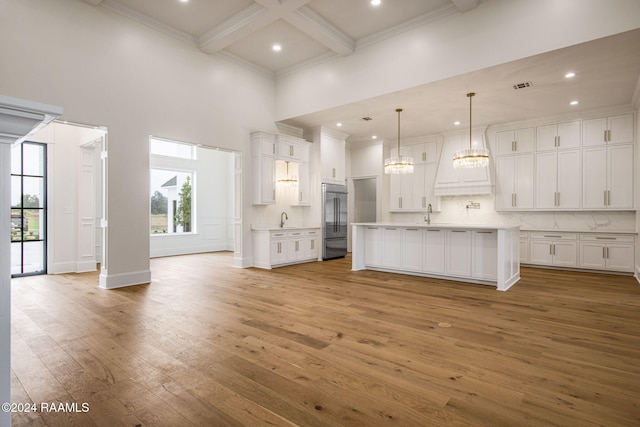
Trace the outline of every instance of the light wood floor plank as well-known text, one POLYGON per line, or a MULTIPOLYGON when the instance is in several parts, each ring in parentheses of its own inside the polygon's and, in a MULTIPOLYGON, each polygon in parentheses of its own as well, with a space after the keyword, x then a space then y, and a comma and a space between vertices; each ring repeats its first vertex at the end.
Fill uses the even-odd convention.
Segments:
POLYGON ((14 402, 88 402, 89 413, 14 413, 14 426, 65 425, 187 426, 191 425, 362 426, 392 425, 401 426, 623 426, 640 425, 640 284, 632 277, 522 267, 522 280, 506 293, 487 286, 369 271, 351 272, 350 258, 266 270, 233 268, 229 252, 152 259, 153 284, 108 291, 97 288, 96 273, 25 277, 12 281, 12 386, 14 402))

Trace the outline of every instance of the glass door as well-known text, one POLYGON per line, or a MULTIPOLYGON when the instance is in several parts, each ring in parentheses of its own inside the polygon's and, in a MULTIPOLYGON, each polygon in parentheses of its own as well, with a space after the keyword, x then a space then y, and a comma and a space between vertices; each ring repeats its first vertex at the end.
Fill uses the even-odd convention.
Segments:
POLYGON ((31 142, 26 142, 12 146, 11 159, 11 277, 40 274, 46 274, 46 158, 46 144, 31 142))

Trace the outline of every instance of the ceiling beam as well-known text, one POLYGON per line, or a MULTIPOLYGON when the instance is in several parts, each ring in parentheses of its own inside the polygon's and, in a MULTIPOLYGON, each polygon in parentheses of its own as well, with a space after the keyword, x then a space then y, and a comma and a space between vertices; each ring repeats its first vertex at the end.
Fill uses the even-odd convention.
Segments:
POLYGON ((100 4, 102 0, 84 0, 85 2, 90 4, 96 6, 100 4))
POLYGON ((352 54, 355 49, 355 42, 344 33, 320 15, 308 7, 303 6, 282 18, 292 25, 339 55, 346 56, 352 54))
POLYGON ((478 6, 479 2, 479 0, 451 0, 452 2, 460 12, 465 12, 470 10, 473 9, 478 6))

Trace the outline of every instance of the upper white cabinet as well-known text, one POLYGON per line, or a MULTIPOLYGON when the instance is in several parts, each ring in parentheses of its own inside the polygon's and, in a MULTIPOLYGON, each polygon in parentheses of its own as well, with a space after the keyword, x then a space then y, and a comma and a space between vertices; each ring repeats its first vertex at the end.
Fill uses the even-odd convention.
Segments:
POLYGON ((320 163, 321 182, 344 185, 346 177, 345 154, 345 144, 348 134, 322 127, 318 127, 309 130, 304 134, 304 138, 313 142, 311 145, 312 157, 316 162, 318 158, 320 163))
POLYGON ((634 148, 632 144, 621 144, 608 146, 591 146, 583 149, 583 183, 582 187, 583 209, 633 209, 634 148))
MULTIPOLYGON (((401 146, 400 151, 401 156, 411 156, 414 160, 414 173, 408 174, 390 175, 390 208, 391 212, 408 211, 425 211, 430 206, 435 211, 439 210, 439 198, 434 195, 434 186, 437 169, 438 154, 438 145, 436 140, 428 142, 401 146)), ((397 146, 388 152, 391 157, 397 156, 397 146)))
POLYGON ((523 154, 521 155, 509 155, 496 158, 496 195, 495 202, 496 210, 500 211, 511 210, 532 210, 534 207, 534 154, 523 154))
POLYGON ((275 204, 275 165, 276 143, 275 135, 266 132, 258 131, 250 134, 253 171, 253 204, 260 205, 275 204))
POLYGON ((580 208, 581 191, 581 150, 563 150, 559 151, 536 153, 536 183, 535 208, 545 210, 571 210, 580 208))
POLYGON ((537 151, 544 151, 575 148, 580 147, 581 135, 580 121, 572 121, 569 122, 539 126, 536 129, 536 147, 537 151))
POLYGON ((535 147, 536 131, 533 127, 497 132, 496 134, 495 155, 498 156, 523 153, 532 153, 535 147))
POLYGON ((634 117, 633 113, 628 113, 609 117, 605 117, 583 120, 583 146, 587 147, 612 144, 625 143, 634 143, 634 117))
POLYGON ((304 139, 282 134, 278 134, 276 137, 277 143, 277 157, 282 160, 303 163, 308 163, 309 159, 309 143, 304 139))

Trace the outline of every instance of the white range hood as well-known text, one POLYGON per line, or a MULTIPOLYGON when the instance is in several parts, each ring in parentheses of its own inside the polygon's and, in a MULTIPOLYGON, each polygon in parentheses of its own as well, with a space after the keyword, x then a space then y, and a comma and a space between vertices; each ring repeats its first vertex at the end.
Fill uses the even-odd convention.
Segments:
MULTIPOLYGON (((492 194, 494 191, 491 169, 494 163, 490 157, 489 167, 466 169, 455 169, 453 166, 453 158, 456 151, 469 146, 469 134, 468 129, 459 131, 447 133, 443 133, 444 141, 434 187, 434 194, 437 196, 453 196, 487 194, 492 194)), ((480 128, 473 128, 472 132, 474 141, 481 138, 485 148, 489 147, 486 141, 486 127, 480 128)))

